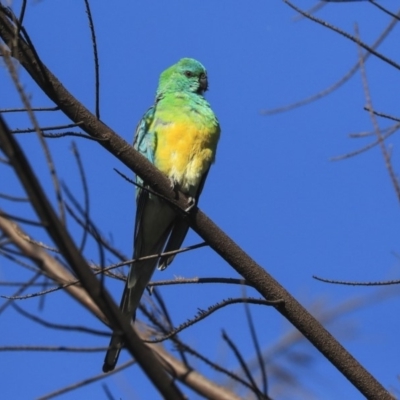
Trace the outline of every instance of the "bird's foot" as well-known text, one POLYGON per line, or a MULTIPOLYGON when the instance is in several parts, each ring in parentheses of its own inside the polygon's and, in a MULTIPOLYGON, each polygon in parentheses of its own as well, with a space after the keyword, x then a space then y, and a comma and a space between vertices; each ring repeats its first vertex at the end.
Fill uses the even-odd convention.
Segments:
POLYGON ((178 186, 178 182, 172 177, 169 177, 170 184, 170 188, 175 191, 176 190, 178 186))
POLYGON ((186 209, 185 207, 185 212, 187 213, 191 211, 196 205, 196 201, 195 198, 190 196, 189 198, 188 196, 188 201, 186 209))

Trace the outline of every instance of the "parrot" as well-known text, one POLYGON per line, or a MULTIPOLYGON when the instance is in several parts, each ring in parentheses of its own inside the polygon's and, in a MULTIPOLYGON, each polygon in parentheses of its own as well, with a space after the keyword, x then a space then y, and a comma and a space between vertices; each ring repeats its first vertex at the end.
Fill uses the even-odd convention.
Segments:
MULTIPOLYGON (((197 202, 201 193, 211 165, 215 161, 217 145, 220 137, 220 124, 204 95, 208 88, 208 78, 206 69, 200 62, 192 58, 184 58, 161 73, 154 103, 147 111, 137 125, 132 146, 144 156, 170 180, 172 188, 187 195, 192 208, 197 202)), ((133 259, 160 254, 160 257, 131 263, 120 305, 121 313, 130 322, 135 321, 137 308, 141 298, 157 266, 162 271, 174 260, 174 255, 162 255, 163 252, 169 252, 180 248, 189 228, 188 222, 162 198, 146 190, 146 184, 140 176, 136 176, 137 187, 136 192, 136 213, 134 229, 134 248, 133 259)), ((114 369, 124 343, 121 335, 114 331, 103 365, 103 371, 108 372, 114 369)))

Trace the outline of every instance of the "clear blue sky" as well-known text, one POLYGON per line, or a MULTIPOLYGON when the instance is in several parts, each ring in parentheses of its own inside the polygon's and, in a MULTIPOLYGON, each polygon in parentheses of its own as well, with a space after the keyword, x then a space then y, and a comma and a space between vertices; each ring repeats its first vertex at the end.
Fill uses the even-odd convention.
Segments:
MULTIPOLYGON (((202 62, 208 70, 210 87, 207 97, 220 121, 222 132, 216 163, 211 169, 199 206, 207 214, 304 305, 310 308, 317 302, 320 314, 346 300, 375 293, 373 288, 328 285, 313 280, 312 275, 344 280, 374 281, 399 278, 399 205, 378 148, 341 162, 331 162, 329 158, 355 150, 372 141, 373 137, 350 139, 347 134, 372 130, 370 119, 363 107, 366 103, 359 73, 333 94, 307 106, 273 116, 262 116, 261 111, 290 103, 311 95, 333 84, 357 61, 357 45, 309 20, 294 21, 295 12, 281 1, 232 2, 227 0, 190 2, 156 0, 151 2, 92 2, 101 68, 101 119, 129 142, 137 122, 153 101, 159 73, 183 57, 193 57, 202 62)), ((73 94, 90 109, 94 111, 94 78, 90 36, 83 2, 30 1, 26 12, 25 25, 43 61, 73 94)), ((394 295, 335 321, 327 327, 363 365, 388 389, 399 392, 398 297, 394 295)), ((74 354, 54 353, 1 353, 0 373, 3 399, 33 399, 101 371, 103 353, 74 354)), ((95 143, 76 139, 87 172, 91 197, 91 214, 99 226, 125 254, 131 255, 134 211, 133 189, 114 173, 113 167, 130 174, 123 165, 95 143)), ((255 356, 242 306, 236 305, 221 311, 184 333, 182 338, 234 371, 239 366, 220 337, 222 327, 228 332, 249 359, 255 356)), ((107 346, 107 338, 44 329, 22 319, 9 307, 1 316, 1 345, 107 346)), ((311 354, 312 363, 303 368, 284 363, 290 369, 296 368, 299 380, 320 399, 362 399, 361 395, 308 343, 297 349, 311 354)), ((211 285, 166 288, 162 291, 176 325, 223 298, 241 296, 241 288, 211 285)), ((352 33, 357 22, 363 40, 371 44, 391 19, 366 2, 327 5, 318 16, 352 33)), ((178 256, 165 272, 156 272, 154 279, 171 279, 175 276, 214 276, 237 277, 237 273, 208 248, 178 256)), ((374 106, 378 110, 396 115, 400 88, 398 71, 371 57, 366 65, 374 106)), ((103 328, 101 324, 63 293, 47 295, 42 317, 55 322, 103 328)), ((105 381, 116 398, 158 398, 145 377, 135 367, 105 381)), ((293 328, 273 309, 252 306, 252 310, 263 349, 271 346, 293 328)), ((70 146, 70 138, 49 141, 61 179, 81 197, 81 187, 70 146)), ((46 186, 50 187, 44 161, 35 136, 19 137, 46 186)), ((0 68, 0 107, 21 107, 5 68, 0 68)), ((64 395, 63 399, 106 398, 99 382, 79 391, 64 395)), ((51 106, 21 69, 21 79, 35 106, 51 106)), ((0 258, 0 280, 22 280, 18 267, 0 258)), ((1 191, 21 195, 22 191, 3 165, 0 179, 1 191)), ((379 50, 388 56, 397 58, 399 32, 397 28, 379 50)), ((26 128, 30 122, 19 116, 6 115, 11 127, 26 128)), ((44 126, 67 122, 64 117, 43 115, 38 117, 44 126)), ((398 172, 398 137, 391 136, 394 165, 398 172)), ((11 206, 0 198, 0 206, 12 213, 23 212, 21 205, 11 206)), ((29 310, 37 312, 39 299, 17 303, 29 310)), ((110 289, 118 302, 122 291, 122 284, 109 284, 110 289)), ((90 247, 85 255, 97 262, 96 247, 90 247)), ((184 243, 193 244, 201 240, 191 232, 184 243)), ((300 5, 306 9, 314 5, 314 1, 302 1, 300 5)), ((14 289, 1 287, 1 294, 12 293, 14 289)), ((296 391, 291 398, 300 398, 296 391)))

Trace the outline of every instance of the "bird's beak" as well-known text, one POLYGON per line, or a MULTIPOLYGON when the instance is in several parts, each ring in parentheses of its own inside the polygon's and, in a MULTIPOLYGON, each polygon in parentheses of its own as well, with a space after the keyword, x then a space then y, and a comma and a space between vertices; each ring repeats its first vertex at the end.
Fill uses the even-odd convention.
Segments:
POLYGON ((199 80, 199 87, 202 92, 203 92, 207 91, 208 87, 208 80, 207 75, 202 75, 199 80))

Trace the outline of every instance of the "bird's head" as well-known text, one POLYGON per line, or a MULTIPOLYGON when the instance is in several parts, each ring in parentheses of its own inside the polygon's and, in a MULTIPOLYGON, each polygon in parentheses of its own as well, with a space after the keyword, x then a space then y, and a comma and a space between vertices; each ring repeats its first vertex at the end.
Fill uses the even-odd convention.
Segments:
POLYGON ((202 95, 207 90, 208 86, 207 72, 203 65, 194 59, 188 58, 184 58, 167 69, 161 74, 157 93, 157 97, 168 92, 190 92, 202 95))

